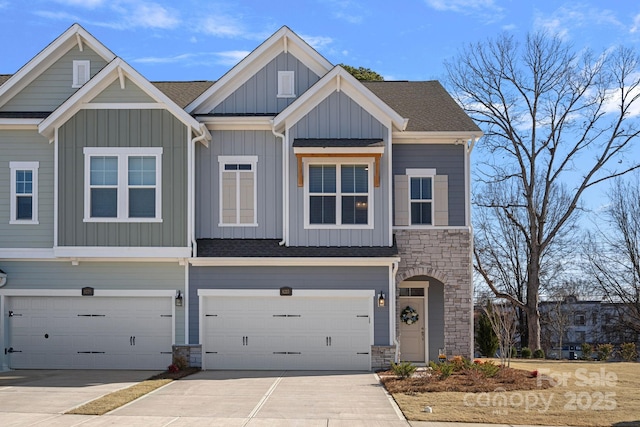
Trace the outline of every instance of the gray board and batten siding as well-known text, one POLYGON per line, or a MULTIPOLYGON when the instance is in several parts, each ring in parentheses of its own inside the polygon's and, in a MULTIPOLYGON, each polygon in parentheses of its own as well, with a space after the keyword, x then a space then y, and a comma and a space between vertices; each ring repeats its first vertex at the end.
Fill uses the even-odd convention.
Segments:
MULTIPOLYGON (((2 268, 10 278, 3 290, 24 289, 49 291, 56 290, 77 290, 77 295, 81 297, 81 288, 90 286, 96 290, 148 291, 169 290, 184 292, 185 267, 180 265, 176 262, 154 262, 150 263, 138 262, 82 262, 74 266, 70 262, 48 261, 32 261, 28 262, 14 261, 3 261, 2 268)), ((175 325, 176 343, 184 343, 184 307, 175 307, 176 314, 175 325)), ((85 298, 100 298, 88 296, 85 298)))
POLYGON ((393 175, 405 175, 408 168, 419 169, 435 168, 437 175, 448 175, 448 198, 449 226, 465 226, 465 204, 466 204, 464 159, 466 155, 464 145, 436 144, 393 144, 393 175))
POLYGON ((213 109, 212 114, 232 115, 237 114, 277 114, 286 108, 321 78, 317 75, 290 53, 281 53, 250 78, 246 82, 213 109), (282 98, 277 98, 278 84, 278 71, 294 71, 294 88, 296 97, 282 98))
POLYGON ((135 247, 187 247, 187 146, 187 127, 166 110, 155 109, 143 110, 80 110, 80 111, 60 128, 58 133, 59 149, 59 246, 112 246, 135 247), (84 147, 162 147, 162 223, 122 223, 84 222, 84 147))
POLYGON ((389 148, 387 127, 382 124, 356 102, 342 92, 334 92, 320 103, 294 125, 289 132, 289 140, 292 144, 297 138, 346 139, 379 139, 384 141, 385 151, 382 155, 380 167, 380 186, 373 189, 374 223, 372 229, 351 229, 347 228, 325 229, 304 229, 304 187, 297 186, 297 157, 292 154, 289 161, 290 177, 290 228, 289 245, 294 246, 391 246, 388 232, 390 225, 388 191, 388 162, 389 148))
POLYGON ((155 103, 156 101, 128 78, 125 78, 125 89, 122 89, 120 79, 116 78, 112 83, 103 90, 96 97, 91 100, 91 103, 155 103))
MULTIPOLYGON (((377 293, 382 291, 388 294, 389 280, 389 268, 376 266, 360 267, 255 267, 250 266, 230 267, 197 267, 191 266, 189 276, 190 281, 189 294, 189 322, 190 344, 197 344, 199 340, 199 305, 197 293, 199 289, 254 289, 259 290, 278 289, 284 286, 292 287, 294 296, 297 289, 322 290, 373 290, 377 293)), ((389 345, 389 309, 388 304, 384 307, 374 307, 374 345, 389 345)), ((370 304, 374 304, 373 297, 370 304)))
POLYGON ((223 238, 258 239, 282 238, 282 142, 269 131, 212 131, 212 141, 207 148, 200 143, 196 147, 196 238, 223 238), (257 226, 231 226, 219 227, 220 219, 220 172, 217 158, 221 156, 257 156, 256 174, 257 196, 257 226))
POLYGON ((85 45, 82 53, 76 45, 59 59, 4 105, 0 108, 1 112, 35 112, 52 112, 79 89, 72 87, 73 81, 73 60, 90 60, 90 77, 92 77, 108 64, 103 58, 85 45))
POLYGON ((2 154, 0 158, 0 180, 3 184, 0 188, 0 248, 53 248, 53 213, 54 151, 53 146, 35 130, 0 130, 0 147, 2 147, 2 154), (10 224, 10 162, 39 162, 38 175, 38 224, 10 224))

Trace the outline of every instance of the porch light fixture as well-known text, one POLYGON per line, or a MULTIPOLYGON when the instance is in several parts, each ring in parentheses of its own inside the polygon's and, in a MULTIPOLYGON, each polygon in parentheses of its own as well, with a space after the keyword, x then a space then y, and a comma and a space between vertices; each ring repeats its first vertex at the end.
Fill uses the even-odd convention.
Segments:
POLYGON ((381 291, 378 295, 378 307, 384 307, 385 305, 385 294, 381 291))
POLYGON ((0 287, 4 286, 7 282, 7 275, 4 271, 0 269, 0 287))
POLYGON ((175 306, 180 307, 183 305, 183 296, 180 290, 178 290, 175 299, 175 306))

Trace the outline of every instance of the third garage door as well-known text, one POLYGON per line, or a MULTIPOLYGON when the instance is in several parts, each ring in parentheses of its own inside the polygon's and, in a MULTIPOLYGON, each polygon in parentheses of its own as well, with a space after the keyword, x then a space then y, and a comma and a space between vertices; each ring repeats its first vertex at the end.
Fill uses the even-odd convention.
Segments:
POLYGON ((371 297, 349 296, 323 296, 319 297, 295 296, 201 296, 201 340, 203 347, 204 369, 249 369, 370 370, 370 351, 372 340, 372 301, 371 297))

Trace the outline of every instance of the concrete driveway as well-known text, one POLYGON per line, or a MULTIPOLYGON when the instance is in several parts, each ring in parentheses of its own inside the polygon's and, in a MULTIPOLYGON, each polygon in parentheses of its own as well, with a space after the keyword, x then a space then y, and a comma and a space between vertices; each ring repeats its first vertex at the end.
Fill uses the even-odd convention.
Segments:
POLYGON ((102 417, 61 415, 61 413, 108 392, 122 388, 150 376, 152 372, 112 371, 19 371, 0 374, 0 426, 44 425, 51 426, 93 426, 116 425, 139 426, 250 426, 327 426, 331 427, 348 426, 353 427, 366 426, 405 427, 409 425, 372 373, 281 371, 204 371, 170 384, 102 417))

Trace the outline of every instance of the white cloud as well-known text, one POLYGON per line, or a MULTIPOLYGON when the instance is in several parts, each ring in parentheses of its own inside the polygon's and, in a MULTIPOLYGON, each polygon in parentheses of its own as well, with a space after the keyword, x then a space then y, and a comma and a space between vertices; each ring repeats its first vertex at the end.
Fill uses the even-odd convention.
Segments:
POLYGON ((219 52, 215 54, 220 58, 217 63, 221 65, 234 66, 248 55, 249 55, 250 51, 235 50, 233 51, 219 52))
POLYGON ((447 12, 461 13, 465 15, 476 15, 488 23, 495 22, 503 18, 504 13, 504 9, 497 4, 495 0, 425 0, 425 3, 430 7, 438 11, 447 12))
POLYGON ((6 8, 9 4, 9 2, 7 1, 0 1, 0 9, 6 8))
POLYGON ((316 50, 324 48, 331 44, 334 40, 330 37, 322 36, 314 36, 304 35, 300 34, 300 37, 316 50))
POLYGON ((186 53, 177 55, 162 57, 145 57, 133 59, 132 63, 155 64, 163 64, 180 63, 187 66, 202 65, 211 65, 215 64, 229 66, 234 66, 251 52, 238 50, 236 51, 186 53))
POLYGON ((518 28, 516 24, 507 24, 502 26, 502 30, 507 31, 512 31, 518 28))
POLYGON ((58 3, 68 6, 76 7, 81 7, 89 9, 94 9, 102 6, 108 3, 106 0, 54 0, 58 3))
POLYGON ((176 11, 168 9, 156 3, 146 2, 134 4, 128 15, 127 21, 134 27, 150 28, 171 29, 177 27, 180 23, 180 19, 179 19, 176 11))
POLYGON ((213 15, 205 18, 199 25, 198 30, 203 33, 219 37, 233 38, 245 36, 246 32, 243 26, 233 17, 222 15, 213 15))
POLYGON ((606 27, 617 27, 622 28, 622 24, 616 17, 614 12, 610 10, 604 9, 591 8, 584 5, 573 5, 570 7, 562 6, 546 16, 537 11, 534 21, 534 28, 547 31, 564 38, 570 37, 570 32, 577 29, 590 28, 595 26, 606 27))
POLYGON ((184 62, 185 60, 193 58, 197 54, 182 54, 174 56, 166 57, 146 57, 134 59, 131 61, 135 63, 158 64, 164 64, 180 62, 184 62))
POLYGON ((639 14, 634 17, 633 24, 632 28, 630 29, 630 33, 635 33, 640 31, 640 14, 639 14))

